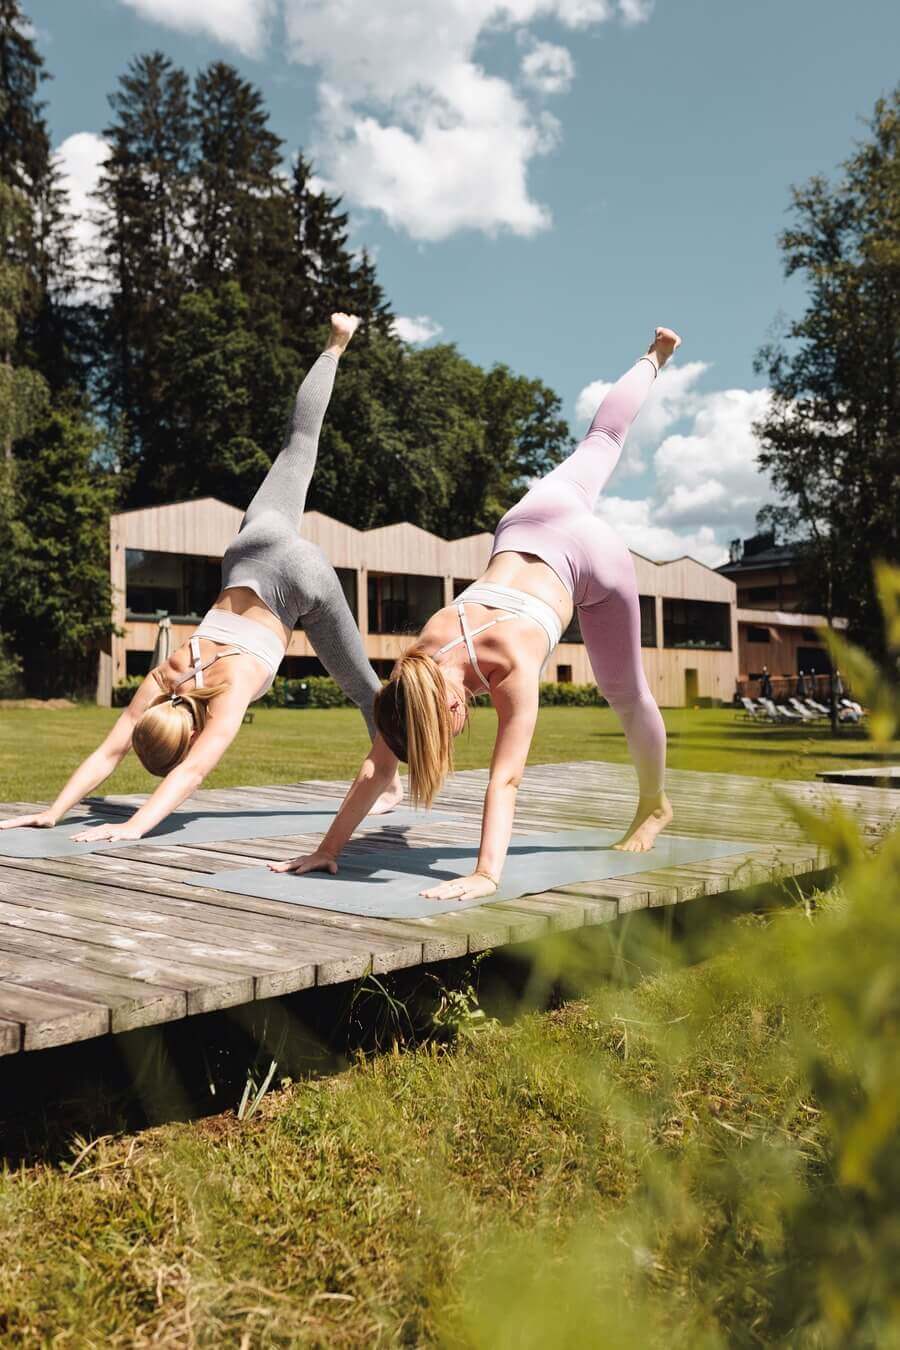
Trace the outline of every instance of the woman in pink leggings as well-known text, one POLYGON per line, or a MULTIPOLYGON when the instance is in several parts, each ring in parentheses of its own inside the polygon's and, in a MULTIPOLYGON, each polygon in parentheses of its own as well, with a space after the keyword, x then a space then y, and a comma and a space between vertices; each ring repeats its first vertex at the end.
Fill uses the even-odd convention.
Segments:
POLYGON ((422 893, 434 899, 469 899, 489 895, 497 888, 511 837, 517 789, 524 771, 538 713, 540 674, 575 611, 598 685, 622 723, 638 776, 639 798, 635 815, 618 848, 628 851, 648 851, 673 814, 664 790, 666 730, 641 666, 639 598, 631 555, 622 540, 594 512, 597 500, 619 460, 626 434, 660 370, 681 342, 673 330, 658 328, 648 351, 606 394, 587 434, 569 458, 536 483, 499 523, 489 564, 481 577, 427 622, 413 646, 401 657, 375 702, 375 720, 379 733, 330 830, 315 853, 271 866, 284 871, 337 870, 337 856, 371 806, 393 780, 398 760, 408 762, 412 802, 430 805, 452 767, 452 741, 466 723, 469 696, 487 689, 498 714, 498 729, 486 793, 477 870, 470 876, 445 882, 422 893))

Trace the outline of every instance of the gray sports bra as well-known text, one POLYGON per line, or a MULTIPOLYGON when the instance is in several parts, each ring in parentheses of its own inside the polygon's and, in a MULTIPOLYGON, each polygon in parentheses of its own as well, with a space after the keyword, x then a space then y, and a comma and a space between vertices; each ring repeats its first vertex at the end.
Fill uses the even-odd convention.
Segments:
POLYGON ((473 639, 496 624, 518 618, 528 618, 542 628, 548 639, 547 660, 562 636, 562 626, 558 616, 549 604, 523 591, 494 584, 475 584, 463 591, 457 599, 456 606, 462 634, 441 647, 435 655, 438 657, 464 643, 473 669, 484 687, 490 691, 489 683, 478 665, 473 639), (465 601, 503 610, 502 614, 473 630, 469 626, 465 611, 465 601))

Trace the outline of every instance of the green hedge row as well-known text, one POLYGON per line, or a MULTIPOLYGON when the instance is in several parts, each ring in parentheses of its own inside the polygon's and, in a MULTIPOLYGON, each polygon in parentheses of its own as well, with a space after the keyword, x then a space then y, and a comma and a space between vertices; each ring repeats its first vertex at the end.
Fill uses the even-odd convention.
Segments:
MULTIPOLYGON (((278 677, 269 692, 258 702, 262 707, 330 708, 351 706, 350 702, 330 677, 310 676, 302 679, 278 677)), ((607 706, 594 684, 582 684, 547 682, 540 685, 540 706, 607 706)), ((141 683, 142 676, 131 676, 113 690, 113 706, 126 706, 141 683)), ((475 701, 480 704, 488 701, 486 695, 478 697, 475 701)))

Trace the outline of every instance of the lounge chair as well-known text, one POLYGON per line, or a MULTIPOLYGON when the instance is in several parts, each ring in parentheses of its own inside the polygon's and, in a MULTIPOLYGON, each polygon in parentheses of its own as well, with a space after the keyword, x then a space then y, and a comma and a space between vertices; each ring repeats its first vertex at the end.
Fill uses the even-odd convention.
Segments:
POLYGON ((808 697, 805 701, 806 705, 818 716, 823 717, 830 718, 830 709, 822 703, 808 697))
POLYGON ((753 700, 746 696, 741 696, 740 701, 744 713, 749 719, 758 721, 765 720, 766 715, 765 711, 756 705, 753 700))
POLYGON ((802 720, 809 722, 818 720, 818 715, 814 713, 803 705, 796 697, 790 697, 789 702, 790 706, 798 713, 802 720))
POLYGON ((760 701, 768 714, 771 721, 785 721, 798 722, 802 720, 800 714, 788 708, 784 705, 776 705, 772 699, 761 698, 760 701))

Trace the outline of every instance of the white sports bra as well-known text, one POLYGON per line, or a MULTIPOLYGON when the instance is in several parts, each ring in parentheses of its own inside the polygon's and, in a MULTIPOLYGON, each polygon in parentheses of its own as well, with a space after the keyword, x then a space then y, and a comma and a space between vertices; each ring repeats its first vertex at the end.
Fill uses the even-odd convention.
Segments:
POLYGON ((494 584, 476 584, 463 591, 455 602, 461 629, 461 636, 450 641, 434 653, 437 657, 465 643, 471 665, 485 689, 491 690, 489 683, 478 665, 473 638, 497 624, 517 618, 528 618, 542 628, 548 639, 547 659, 562 637, 562 626, 558 616, 549 604, 523 591, 494 584), (465 611, 465 601, 505 611, 497 618, 490 620, 474 630, 470 629, 465 611))
POLYGON ((271 687, 285 653, 284 644, 275 632, 255 621, 228 611, 212 608, 204 617, 190 640, 192 669, 179 680, 175 688, 193 678, 198 689, 204 686, 203 672, 218 659, 238 654, 251 654, 267 667, 269 674, 253 697, 259 700, 271 687), (227 650, 217 653, 206 662, 201 659, 199 638, 206 638, 217 643, 231 643, 227 650))

